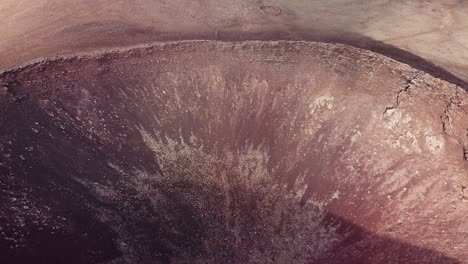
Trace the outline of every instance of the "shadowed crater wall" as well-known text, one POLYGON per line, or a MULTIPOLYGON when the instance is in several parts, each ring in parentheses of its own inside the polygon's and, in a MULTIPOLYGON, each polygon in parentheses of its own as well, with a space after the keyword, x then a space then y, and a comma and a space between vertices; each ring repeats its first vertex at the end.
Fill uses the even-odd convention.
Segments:
POLYGON ((465 90, 416 69, 374 53, 344 45, 307 42, 245 42, 188 41, 159 44, 123 50, 42 61, 0 75, 0 242, 1 260, 7 263, 154 263, 461 263, 467 259, 468 163, 468 97, 465 90))

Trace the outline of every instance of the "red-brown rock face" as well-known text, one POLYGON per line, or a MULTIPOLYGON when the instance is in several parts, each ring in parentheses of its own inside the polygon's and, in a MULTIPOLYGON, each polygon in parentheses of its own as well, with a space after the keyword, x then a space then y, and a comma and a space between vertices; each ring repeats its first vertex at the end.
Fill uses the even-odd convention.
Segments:
POLYGON ((191 41, 156 45, 40 62, 0 75, 0 260, 4 263, 87 263, 103 262, 124 263, 466 263, 468 234, 468 95, 463 89, 380 55, 343 45, 300 42, 241 42, 191 41))

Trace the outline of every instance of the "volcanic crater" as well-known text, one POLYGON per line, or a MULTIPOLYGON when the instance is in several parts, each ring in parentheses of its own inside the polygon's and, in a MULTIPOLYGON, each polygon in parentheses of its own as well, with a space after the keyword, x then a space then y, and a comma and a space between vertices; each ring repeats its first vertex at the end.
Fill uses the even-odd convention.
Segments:
POLYGON ((340 44, 294 41, 179 41, 41 60, 0 74, 0 199, 0 247, 2 263, 397 263, 461 263, 467 259, 468 165, 466 154, 468 147, 468 94, 461 87, 376 53, 340 44))

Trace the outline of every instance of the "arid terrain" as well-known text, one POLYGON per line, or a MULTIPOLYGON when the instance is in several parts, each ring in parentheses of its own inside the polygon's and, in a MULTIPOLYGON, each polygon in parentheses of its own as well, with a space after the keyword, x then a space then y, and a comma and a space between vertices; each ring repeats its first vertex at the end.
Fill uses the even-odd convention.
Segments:
POLYGON ((378 0, 374 1, 356 0, 306 1, 302 0, 242 0, 238 1, 212 0, 177 0, 173 1, 161 0, 78 0, 73 2, 58 0, 2 0, 0 7, 1 26, 0 31, 0 70, 14 67, 40 57, 49 57, 59 54, 72 54, 77 52, 126 46, 161 40, 192 39, 228 39, 232 40, 247 39, 285 39, 331 41, 344 43, 384 52, 388 56, 404 59, 400 52, 394 50, 388 51, 389 45, 423 58, 429 62, 444 69, 464 81, 468 81, 468 33, 466 29, 468 25, 468 2, 460 0, 444 0, 440 1, 422 0, 411 1, 395 0, 378 0))
POLYGON ((468 263, 468 101, 463 13, 468 7, 463 1, 209 1, 43 1, 3 1, 0 5, 0 56, 0 263, 383 263, 468 263))

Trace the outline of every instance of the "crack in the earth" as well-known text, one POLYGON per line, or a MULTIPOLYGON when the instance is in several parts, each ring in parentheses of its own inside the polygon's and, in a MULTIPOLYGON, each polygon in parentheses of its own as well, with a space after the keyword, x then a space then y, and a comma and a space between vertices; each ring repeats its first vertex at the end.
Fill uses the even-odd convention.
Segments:
MULTIPOLYGON (((459 98, 459 94, 457 90, 454 96, 450 97, 446 106, 446 108, 444 112, 441 116, 442 126, 444 133, 449 136, 454 136, 455 132, 453 131, 452 118, 450 114, 453 111, 454 107, 459 107, 461 106, 461 102, 459 98)), ((458 143, 461 145, 463 158, 466 161, 468 161, 468 145, 464 144, 462 140, 458 139, 458 143)), ((468 140, 468 128, 466 131, 466 137, 468 140)))
MULTIPOLYGON (((463 147, 463 152, 464 156, 463 156, 465 161, 468 161, 468 146, 466 145, 464 146, 463 147)), ((467 139, 468 142, 468 129, 466 129, 466 131, 465 135, 467 139)))
POLYGON ((407 80, 406 84, 403 89, 400 89, 397 93, 396 97, 396 101, 394 105, 392 106, 387 106, 384 111, 383 114, 385 115, 389 110, 393 110, 399 107, 401 102, 400 99, 401 95, 404 93, 408 93, 413 86, 420 77, 421 76, 416 76, 407 80))
POLYGON ((449 113, 453 110, 454 106, 460 106, 461 103, 458 96, 458 90, 454 96, 450 97, 443 115, 441 116, 443 129, 446 134, 449 135, 453 135, 453 132, 452 119, 449 113))

